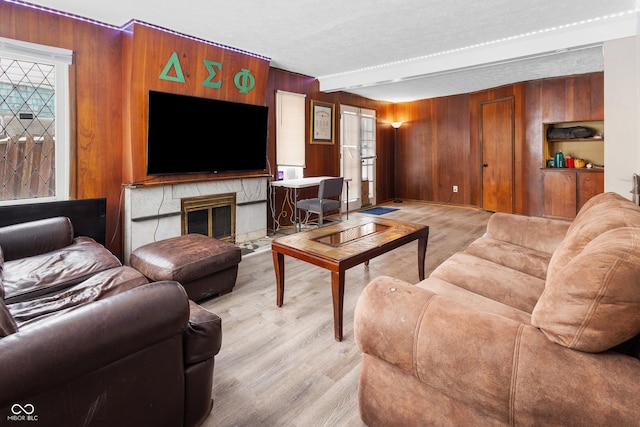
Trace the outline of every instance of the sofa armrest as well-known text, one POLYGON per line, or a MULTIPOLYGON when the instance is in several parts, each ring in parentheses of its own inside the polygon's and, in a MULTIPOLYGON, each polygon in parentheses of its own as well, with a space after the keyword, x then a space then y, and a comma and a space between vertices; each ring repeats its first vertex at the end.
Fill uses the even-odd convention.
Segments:
POLYGON ((141 286, 42 321, 0 340, 0 407, 4 407, 68 383, 158 343, 182 334, 186 328, 189 317, 189 305, 185 290, 176 282, 156 282, 141 286))
POLYGON ((504 423, 528 425, 537 424, 553 424, 562 419, 572 424, 597 425, 615 424, 622 425, 636 419, 640 406, 637 397, 637 384, 631 380, 640 374, 640 360, 616 353, 596 354, 578 352, 560 346, 550 341, 536 328, 491 313, 479 311, 423 289, 388 277, 380 277, 373 280, 362 292, 355 310, 354 330, 357 346, 365 353, 385 361, 446 395, 504 423))
POLYGON ((494 213, 490 218, 488 222, 486 235, 491 238, 552 254, 563 239, 571 223, 570 221, 549 218, 535 217, 501 213, 494 213))
POLYGON ((193 301, 189 300, 190 316, 187 328, 184 335, 185 360, 185 364, 190 364, 202 362, 217 355, 221 347, 222 337, 221 318, 216 314, 210 312, 193 301))

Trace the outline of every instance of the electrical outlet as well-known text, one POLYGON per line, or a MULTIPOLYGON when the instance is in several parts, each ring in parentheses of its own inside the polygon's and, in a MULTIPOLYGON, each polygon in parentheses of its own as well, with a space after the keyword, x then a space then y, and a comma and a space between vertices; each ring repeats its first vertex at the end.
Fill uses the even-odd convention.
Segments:
POLYGON ((458 192, 458 187, 459 186, 455 185, 453 187, 453 192, 456 193, 458 192))

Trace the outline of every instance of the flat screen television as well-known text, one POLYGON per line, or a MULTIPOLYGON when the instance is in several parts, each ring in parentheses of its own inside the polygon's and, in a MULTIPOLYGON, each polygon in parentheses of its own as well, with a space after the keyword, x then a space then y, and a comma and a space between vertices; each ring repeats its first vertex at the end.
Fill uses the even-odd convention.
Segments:
POLYGON ((211 173, 243 171, 267 171, 268 107, 149 90, 148 101, 148 119, 146 173, 150 176, 176 174, 211 173))

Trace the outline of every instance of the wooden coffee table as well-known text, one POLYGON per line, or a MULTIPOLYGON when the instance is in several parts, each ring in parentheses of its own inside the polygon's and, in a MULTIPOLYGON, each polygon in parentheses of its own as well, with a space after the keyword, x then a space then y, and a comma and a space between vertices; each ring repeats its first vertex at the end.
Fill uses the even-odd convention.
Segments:
POLYGON ((333 304, 335 340, 341 341, 343 336, 343 308, 345 277, 345 270, 362 263, 368 264, 369 260, 414 240, 418 240, 418 265, 419 279, 424 280, 424 266, 429 230, 429 226, 402 222, 386 219, 369 217, 356 219, 276 239, 272 243, 272 251, 276 280, 276 303, 279 308, 283 305, 285 272, 284 265, 284 254, 326 269, 331 272, 331 283, 333 304))

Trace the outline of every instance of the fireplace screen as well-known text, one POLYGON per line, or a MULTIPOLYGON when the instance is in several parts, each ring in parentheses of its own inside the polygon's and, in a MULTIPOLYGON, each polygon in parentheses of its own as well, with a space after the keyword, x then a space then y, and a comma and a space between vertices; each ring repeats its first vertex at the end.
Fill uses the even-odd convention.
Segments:
POLYGON ((182 234, 203 234, 217 239, 234 243, 235 241, 235 193, 208 196, 201 196, 181 200, 182 210, 182 234))

